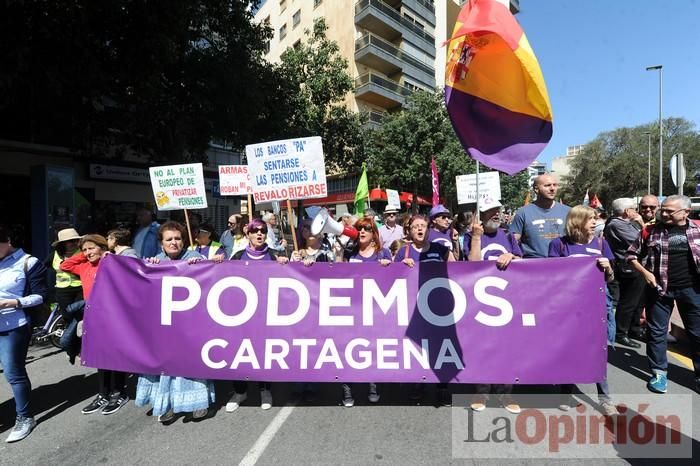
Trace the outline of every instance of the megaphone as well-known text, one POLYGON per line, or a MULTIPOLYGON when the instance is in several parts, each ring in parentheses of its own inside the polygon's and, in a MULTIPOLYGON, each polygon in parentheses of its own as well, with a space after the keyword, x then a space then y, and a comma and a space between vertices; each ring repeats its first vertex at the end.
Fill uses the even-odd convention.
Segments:
POLYGON ((337 236, 344 235, 354 240, 356 240, 359 234, 355 228, 340 223, 333 219, 326 208, 322 208, 315 217, 312 223, 310 231, 312 235, 317 236, 323 233, 331 233, 337 236))

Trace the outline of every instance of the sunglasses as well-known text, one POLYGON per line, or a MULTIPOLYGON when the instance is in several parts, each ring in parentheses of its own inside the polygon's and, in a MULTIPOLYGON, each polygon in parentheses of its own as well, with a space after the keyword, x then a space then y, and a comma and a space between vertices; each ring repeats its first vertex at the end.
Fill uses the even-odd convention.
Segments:
POLYGON ((391 217, 396 216, 396 213, 389 213, 385 214, 386 216, 391 217))
POLYGON ((259 228, 255 228, 248 231, 250 233, 258 233, 267 234, 267 229, 258 227, 259 228))
POLYGON ((373 227, 370 225, 363 225, 359 227, 359 230, 362 230, 366 232, 371 232, 373 231, 373 227))
POLYGON ((654 210, 658 208, 658 206, 642 205, 640 205, 639 208, 641 210, 645 210, 649 209, 650 210, 654 210))
POLYGON ((234 226, 238 225, 236 223, 228 222, 227 221, 227 225, 230 226, 234 226))
POLYGON ((442 214, 437 216, 436 217, 436 218, 441 219, 450 219, 450 216, 448 215, 442 214))

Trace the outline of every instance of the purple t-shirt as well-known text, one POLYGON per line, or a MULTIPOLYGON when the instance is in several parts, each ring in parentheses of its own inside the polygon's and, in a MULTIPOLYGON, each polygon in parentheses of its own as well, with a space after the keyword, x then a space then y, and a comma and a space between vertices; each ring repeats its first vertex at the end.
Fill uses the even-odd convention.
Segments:
POLYGON ((449 253, 449 249, 441 244, 435 243, 429 243, 429 248, 425 251, 418 250, 411 244, 405 245, 400 249, 398 251, 394 259, 394 262, 401 262, 406 258, 410 258, 414 260, 414 262, 444 262, 447 254, 449 253))
POLYGON ((428 241, 431 242, 440 244, 446 247, 452 252, 453 246, 451 235, 452 230, 448 228, 447 232, 441 232, 433 228, 430 228, 428 234, 428 241))
POLYGON ((570 241, 567 237, 553 239, 550 243, 548 254, 549 257, 573 257, 586 256, 605 257, 611 261, 615 260, 613 254, 607 242, 604 238, 594 237, 591 242, 585 245, 577 244, 570 241))
MULTIPOLYGON (((484 233, 481 237, 481 260, 497 260, 499 256, 505 253, 511 253, 516 256, 522 257, 522 250, 512 235, 499 228, 494 233, 484 233)), ((472 236, 469 232, 465 233, 463 247, 465 258, 467 258, 471 249, 471 242, 472 236)))
POLYGON ((387 248, 383 248, 368 257, 361 256, 358 252, 353 252, 345 255, 345 259, 349 262, 354 263, 377 262, 380 260, 385 259, 392 260, 391 252, 387 248))
POLYGON ((241 260, 273 260, 272 256, 271 256, 269 251, 268 251, 261 257, 252 257, 248 254, 247 250, 244 250, 242 257, 241 255, 241 260))

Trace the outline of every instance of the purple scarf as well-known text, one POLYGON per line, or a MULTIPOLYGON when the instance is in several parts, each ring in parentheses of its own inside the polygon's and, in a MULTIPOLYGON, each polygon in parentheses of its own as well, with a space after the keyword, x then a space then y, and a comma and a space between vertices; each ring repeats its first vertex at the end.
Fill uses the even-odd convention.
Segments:
POLYGON ((249 243, 246 247, 246 253, 249 257, 254 258, 258 258, 263 256, 268 253, 268 246, 269 245, 265 244, 263 249, 258 250, 253 248, 252 248, 249 243))

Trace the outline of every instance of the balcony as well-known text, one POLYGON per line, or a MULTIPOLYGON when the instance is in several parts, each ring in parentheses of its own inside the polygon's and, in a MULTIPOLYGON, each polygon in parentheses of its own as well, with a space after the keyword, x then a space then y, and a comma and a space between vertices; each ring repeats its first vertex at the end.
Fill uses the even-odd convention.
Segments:
POLYGON ((410 89, 398 83, 373 73, 367 73, 356 78, 355 83, 355 95, 357 99, 363 100, 377 106, 388 109, 398 107, 404 105, 406 97, 412 93, 410 89))
POLYGON ((381 126, 386 115, 386 112, 379 112, 375 110, 371 110, 365 113, 367 120, 364 124, 365 128, 373 129, 377 129, 381 126))
POLYGON ((435 37, 424 30, 408 19, 403 17, 399 11, 393 8, 381 0, 359 0, 355 6, 355 24, 385 38, 393 39, 404 34, 404 32, 408 32, 429 43, 432 48, 434 48, 435 37))
POLYGON ((428 76, 434 76, 434 68, 424 63, 390 43, 380 37, 370 33, 363 36, 355 41, 355 61, 388 75, 403 69, 408 65, 413 67, 424 73, 428 76))

